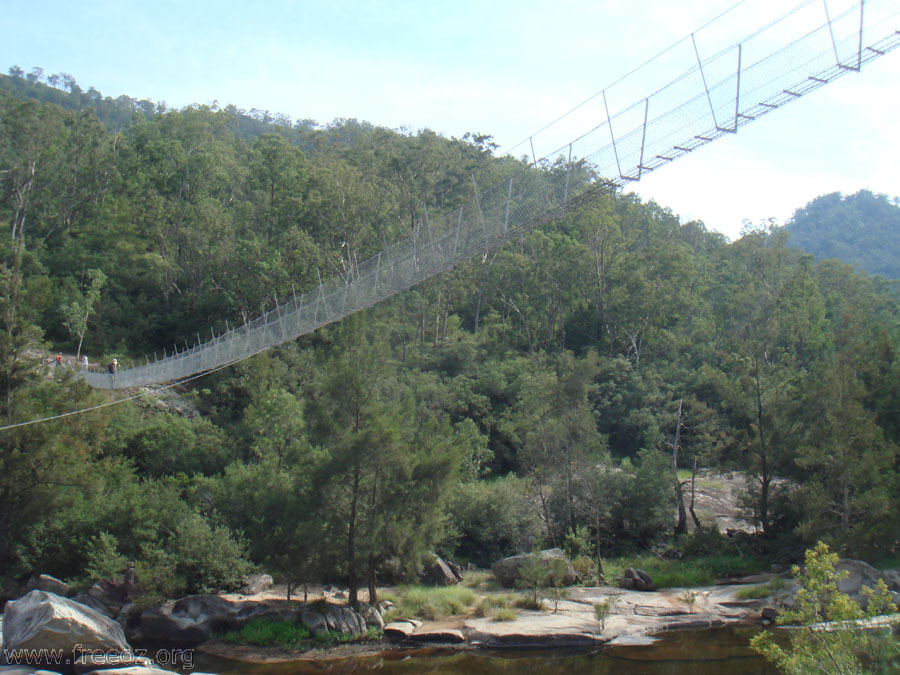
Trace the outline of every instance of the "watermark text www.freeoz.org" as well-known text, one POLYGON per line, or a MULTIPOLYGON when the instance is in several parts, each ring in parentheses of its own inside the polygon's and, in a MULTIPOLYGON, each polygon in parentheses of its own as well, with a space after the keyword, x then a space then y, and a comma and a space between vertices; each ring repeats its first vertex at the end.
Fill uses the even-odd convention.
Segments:
POLYGON ((30 648, 4 649, 3 654, 6 663, 33 666, 52 666, 69 665, 81 658, 90 659, 93 664, 98 665, 117 666, 144 663, 148 659, 162 666, 175 666, 187 669, 193 669, 193 649, 160 649, 152 653, 145 649, 134 649, 121 651, 84 648, 81 644, 76 644, 71 652, 63 649, 30 648))

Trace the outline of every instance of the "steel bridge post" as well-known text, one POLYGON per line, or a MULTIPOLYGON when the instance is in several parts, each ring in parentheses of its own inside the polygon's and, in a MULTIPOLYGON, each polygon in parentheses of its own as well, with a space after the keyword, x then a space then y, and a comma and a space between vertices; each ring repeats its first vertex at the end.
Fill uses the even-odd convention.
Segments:
POLYGON ((622 177, 621 165, 618 154, 615 136, 612 129, 611 120, 608 107, 605 88, 602 92, 604 107, 607 117, 607 124, 609 129, 618 172, 621 179, 622 177))
POLYGON ((505 208, 504 225, 503 232, 508 232, 509 228, 508 226, 511 201, 511 195, 513 180, 510 176, 508 187, 508 191, 507 200, 505 208))
POLYGON ((379 252, 377 256, 375 277, 374 290, 374 294, 376 298, 378 295, 378 287, 380 279, 380 274, 381 258, 382 252, 379 252))
POLYGON ((457 255, 459 235, 462 222, 463 214, 463 207, 461 206, 459 211, 459 215, 456 229, 455 233, 453 254, 454 260, 457 255))
MULTIPOLYGON (((321 277, 320 273, 318 268, 316 268, 319 285, 318 286, 318 291, 316 303, 314 319, 314 323, 317 324, 318 322, 318 317, 319 305, 322 298, 323 292, 321 277)), ((327 307, 326 309, 326 317, 327 315, 327 307)))

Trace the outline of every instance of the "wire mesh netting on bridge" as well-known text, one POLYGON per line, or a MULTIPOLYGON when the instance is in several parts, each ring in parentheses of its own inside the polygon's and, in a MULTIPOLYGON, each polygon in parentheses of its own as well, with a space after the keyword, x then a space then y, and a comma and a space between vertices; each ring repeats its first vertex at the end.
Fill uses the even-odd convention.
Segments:
POLYGON ((231 364, 378 303, 473 256, 486 253, 519 234, 558 217, 601 194, 610 193, 696 149, 848 73, 858 71, 869 62, 900 46, 900 1, 870 0, 864 2, 808 0, 781 14, 749 25, 739 12, 748 2, 736 7, 607 88, 526 141, 532 167, 502 183, 485 188, 472 179, 471 200, 458 211, 431 218, 409 238, 391 245, 364 263, 350 269, 346 277, 333 278, 248 323, 181 352, 110 374, 83 372, 79 375, 95 388, 125 388, 173 381, 231 364), (757 30, 728 41, 728 29, 758 25, 757 30), (626 98, 636 82, 652 94, 626 98), (664 79, 656 89, 644 67, 655 66, 655 75, 664 79), (615 107, 617 99, 629 100, 630 105, 615 107))

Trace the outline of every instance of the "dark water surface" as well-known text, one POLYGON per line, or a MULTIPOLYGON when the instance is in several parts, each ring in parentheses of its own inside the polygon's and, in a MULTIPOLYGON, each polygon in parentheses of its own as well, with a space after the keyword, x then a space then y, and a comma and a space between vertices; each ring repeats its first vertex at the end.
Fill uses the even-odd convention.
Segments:
POLYGON ((463 651, 431 650, 398 651, 370 657, 360 657, 328 661, 254 665, 195 654, 194 665, 195 670, 230 675, 241 673, 252 675, 287 675, 295 673, 360 673, 368 671, 395 674, 431 673, 443 675, 486 675, 496 673, 526 673, 561 675, 584 673, 634 675, 777 675, 777 669, 749 649, 749 639, 758 631, 744 628, 724 628, 714 630, 667 633, 650 646, 623 646, 589 651, 557 650, 475 650, 463 651))

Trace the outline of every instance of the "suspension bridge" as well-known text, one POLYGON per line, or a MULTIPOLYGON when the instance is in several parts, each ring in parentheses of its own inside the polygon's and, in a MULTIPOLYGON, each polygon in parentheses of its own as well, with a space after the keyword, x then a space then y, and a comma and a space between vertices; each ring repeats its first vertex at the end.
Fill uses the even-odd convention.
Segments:
POLYGON ((556 219, 603 194, 612 193, 726 135, 734 134, 750 123, 850 73, 854 73, 900 46, 900 2, 895 0, 807 0, 791 8, 778 7, 779 14, 720 48, 708 47, 722 41, 717 29, 733 17, 730 10, 650 60, 663 62, 667 80, 656 88, 640 80, 640 69, 617 81, 520 144, 531 167, 501 184, 480 187, 473 176, 469 201, 457 211, 430 217, 409 238, 387 246, 374 257, 349 269, 345 276, 332 277, 249 322, 190 345, 132 367, 120 369, 116 374, 81 372, 79 376, 96 388, 119 389, 173 382, 230 365, 385 300, 476 255, 482 255, 540 225, 556 219), (651 93, 631 98, 627 105, 615 105, 622 91, 633 91, 635 83, 651 93), (571 133, 574 118, 582 125, 577 136, 571 133), (555 143, 565 132, 571 140, 555 143), (555 180, 546 179, 552 169, 555 180))

